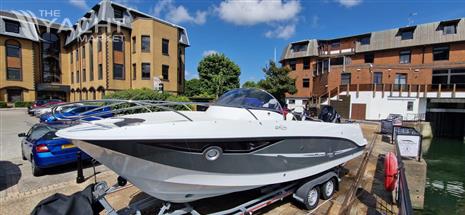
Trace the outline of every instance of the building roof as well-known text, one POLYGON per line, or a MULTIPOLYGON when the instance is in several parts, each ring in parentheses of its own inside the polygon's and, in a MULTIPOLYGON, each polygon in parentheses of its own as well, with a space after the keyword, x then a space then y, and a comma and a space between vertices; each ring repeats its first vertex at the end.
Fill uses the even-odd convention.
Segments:
POLYGON ((0 11, 0 35, 10 36, 20 38, 26 39, 34 41, 39 41, 38 26, 51 28, 56 30, 60 32, 61 31, 68 31, 72 29, 64 23, 59 23, 53 22, 48 20, 35 17, 34 15, 25 11, 0 11), (14 21, 19 23, 20 27, 20 32, 18 33, 7 32, 5 29, 5 21, 14 21))
POLYGON ((109 0, 102 0, 91 8, 86 14, 73 25, 73 29, 72 31, 66 40, 65 45, 68 45, 72 43, 79 37, 84 34, 89 32, 94 26, 102 22, 110 23, 126 28, 131 29, 133 20, 138 16, 152 19, 161 23, 177 28, 181 30, 180 40, 179 43, 189 46, 190 45, 186 29, 182 27, 142 12, 128 7, 118 3, 113 2, 109 0), (123 18, 121 19, 115 18, 114 13, 114 6, 123 11, 123 18))
POLYGON ((370 43, 362 45, 358 40, 355 43, 355 53, 360 52, 367 52, 390 49, 436 44, 447 43, 452 42, 465 41, 465 18, 457 18, 459 19, 446 20, 435 22, 410 26, 360 34, 343 37, 328 39, 313 39, 293 42, 287 45, 284 49, 281 58, 283 60, 302 57, 319 56, 319 48, 318 44, 321 42, 339 40, 349 38, 360 38, 366 36, 370 36, 370 43), (457 26, 455 34, 443 34, 442 25, 453 24, 457 26), (413 39, 407 40, 401 40, 400 31, 413 31, 413 39), (293 51, 293 47, 297 44, 301 44, 304 42, 308 42, 308 44, 305 51, 299 51, 297 52, 293 51))

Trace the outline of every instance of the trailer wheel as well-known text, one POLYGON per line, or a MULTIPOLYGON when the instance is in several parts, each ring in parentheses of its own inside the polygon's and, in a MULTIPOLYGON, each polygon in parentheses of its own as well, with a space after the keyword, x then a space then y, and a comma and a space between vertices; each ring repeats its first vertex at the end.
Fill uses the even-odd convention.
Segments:
POLYGON ((336 186, 334 178, 331 178, 321 186, 322 199, 326 200, 332 197, 335 191, 335 186, 336 186))
POLYGON ((316 186, 310 189, 306 192, 306 196, 304 200, 304 204, 305 206, 308 210, 312 210, 312 209, 316 208, 319 202, 320 191, 318 186, 316 186))

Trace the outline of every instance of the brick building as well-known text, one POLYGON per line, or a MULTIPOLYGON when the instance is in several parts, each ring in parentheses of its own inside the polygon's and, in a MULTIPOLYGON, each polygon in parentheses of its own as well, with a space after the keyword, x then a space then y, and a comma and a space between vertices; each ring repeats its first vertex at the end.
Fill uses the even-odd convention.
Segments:
POLYGON ((0 101, 12 102, 17 101, 32 101, 38 99, 58 98, 67 101, 75 101, 91 99, 99 99, 109 92, 127 89, 147 87, 154 88, 156 83, 162 83, 164 91, 171 92, 176 94, 183 91, 184 81, 185 49, 189 44, 186 30, 182 27, 176 25, 108 0, 103 0, 94 6, 72 26, 48 21, 17 12, 0 11, 0 60, 0 78, 0 101))
POLYGON ((434 99, 448 99, 454 104, 460 103, 457 99, 465 97, 465 19, 462 18, 393 29, 325 40, 319 39, 304 40, 291 43, 285 48, 281 60, 282 64, 291 68, 291 76, 296 79, 297 94, 287 96, 286 101, 289 107, 298 110, 306 104, 318 106, 328 104, 335 106, 346 118, 375 120, 384 118, 390 113, 402 114, 406 119, 424 119, 428 108, 434 99))

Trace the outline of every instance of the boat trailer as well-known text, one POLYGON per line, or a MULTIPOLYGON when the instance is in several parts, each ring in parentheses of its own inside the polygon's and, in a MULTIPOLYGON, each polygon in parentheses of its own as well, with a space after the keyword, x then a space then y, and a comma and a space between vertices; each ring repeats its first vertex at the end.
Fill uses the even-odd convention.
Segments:
MULTIPOLYGON (((340 167, 338 167, 315 176, 281 185, 271 185, 256 189, 268 190, 272 190, 256 198, 231 208, 224 210, 212 213, 214 215, 237 214, 252 214, 257 211, 276 202, 281 201, 285 198, 291 196, 304 205, 306 209, 310 210, 315 209, 318 204, 318 200, 321 195, 325 199, 331 198, 338 186, 340 180, 340 167), (327 188, 332 189, 328 191, 327 188)), ((119 215, 132 214, 141 215, 141 210, 157 203, 160 203, 160 200, 150 197, 132 203, 126 208, 121 211, 117 212, 106 199, 106 195, 116 192, 126 185, 126 181, 118 176, 118 182, 110 188, 104 180, 95 184, 93 194, 95 199, 99 201, 104 208, 107 215, 119 215)), ((188 214, 201 215, 190 203, 178 203, 162 202, 158 215, 179 215, 188 214)))

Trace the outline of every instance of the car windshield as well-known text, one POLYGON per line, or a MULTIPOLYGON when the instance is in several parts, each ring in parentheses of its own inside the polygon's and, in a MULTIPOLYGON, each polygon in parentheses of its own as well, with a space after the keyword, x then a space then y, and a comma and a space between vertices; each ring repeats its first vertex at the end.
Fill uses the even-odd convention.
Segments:
POLYGON ((37 105, 42 105, 46 103, 48 101, 44 100, 38 100, 34 103, 37 105))
POLYGON ((238 107, 242 108, 257 109, 262 109, 269 110, 277 112, 282 113, 282 108, 277 99, 275 99, 272 95, 267 92, 263 90, 257 89, 253 89, 241 88, 239 89, 235 89, 227 92, 220 97, 215 104, 219 106, 238 107))

